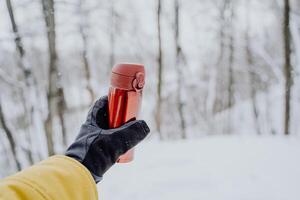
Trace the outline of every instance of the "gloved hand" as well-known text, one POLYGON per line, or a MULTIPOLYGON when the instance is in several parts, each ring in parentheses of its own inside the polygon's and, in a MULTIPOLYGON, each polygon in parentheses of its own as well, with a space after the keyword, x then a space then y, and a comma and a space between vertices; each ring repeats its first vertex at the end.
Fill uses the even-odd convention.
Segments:
POLYGON ((118 128, 114 129, 108 129, 108 103, 107 96, 106 96, 99 99, 89 111, 86 122, 81 127, 81 129, 75 141, 67 150, 65 155, 74 158, 85 166, 91 173, 97 183, 101 180, 104 173, 117 161, 120 156, 136 145, 146 137, 150 130, 146 123, 142 120, 137 120, 129 122, 118 128))

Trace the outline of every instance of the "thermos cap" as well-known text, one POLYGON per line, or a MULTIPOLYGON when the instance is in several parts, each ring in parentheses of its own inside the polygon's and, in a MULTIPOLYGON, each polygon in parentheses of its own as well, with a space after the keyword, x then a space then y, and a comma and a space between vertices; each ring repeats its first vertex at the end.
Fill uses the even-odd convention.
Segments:
POLYGON ((112 69, 111 82, 111 86, 115 87, 116 88, 127 90, 135 90, 137 91, 143 89, 145 81, 145 72, 144 65, 140 64, 126 63, 116 64, 112 69))

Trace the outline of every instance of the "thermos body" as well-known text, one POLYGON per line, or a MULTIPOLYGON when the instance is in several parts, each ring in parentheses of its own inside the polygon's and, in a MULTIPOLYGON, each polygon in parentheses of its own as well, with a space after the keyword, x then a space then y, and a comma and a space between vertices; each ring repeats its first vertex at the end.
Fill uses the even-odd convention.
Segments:
MULTIPOLYGON (((139 64, 119 64, 114 66, 112 70, 111 81, 111 85, 109 91, 108 97, 109 105, 109 128, 116 128, 131 120, 135 120, 138 116, 141 105, 142 99, 142 90, 144 86, 145 76, 144 66, 139 64)), ((118 163, 125 163, 129 162, 133 160, 134 152, 133 148, 119 158, 118 163)))

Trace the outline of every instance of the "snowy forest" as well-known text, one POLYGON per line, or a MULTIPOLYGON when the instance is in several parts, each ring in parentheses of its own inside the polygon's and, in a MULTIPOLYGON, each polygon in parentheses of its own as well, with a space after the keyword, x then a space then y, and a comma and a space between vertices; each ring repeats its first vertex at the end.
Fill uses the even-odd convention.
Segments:
POLYGON ((294 0, 152 0, 20 0, 0 0, 0 176, 3 177, 33 164, 51 155, 64 153, 65 149, 74 140, 90 107, 96 99, 108 93, 111 68, 116 64, 124 62, 144 64, 146 69, 146 80, 140 117, 150 125, 151 133, 147 140, 161 143, 220 136, 225 137, 247 136, 260 138, 265 136, 276 137, 280 135, 284 138, 299 136, 300 125, 300 0, 294 0))

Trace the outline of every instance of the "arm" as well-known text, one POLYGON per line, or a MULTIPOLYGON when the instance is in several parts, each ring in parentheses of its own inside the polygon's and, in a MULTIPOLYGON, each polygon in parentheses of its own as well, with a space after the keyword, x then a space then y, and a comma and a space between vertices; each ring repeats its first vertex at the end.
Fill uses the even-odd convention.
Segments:
POLYGON ((94 200, 98 199, 96 185, 93 178, 87 169, 81 164, 75 160, 66 156, 54 156, 37 164, 14 175, 6 178, 0 182, 0 200, 31 200, 35 199, 52 200, 56 199, 73 200, 79 200, 83 199, 94 200))
POLYGON ((56 200, 62 199, 67 200, 76 200, 82 199, 91 200, 98 199, 96 188, 96 183, 102 179, 103 175, 117 160, 120 156, 136 145, 147 136, 150 130, 144 121, 140 120, 132 121, 119 128, 113 129, 108 129, 108 117, 107 110, 108 106, 107 96, 97 101, 90 111, 86 121, 81 127, 81 129, 75 141, 68 149, 65 156, 54 156, 17 174, 0 181, 0 199, 19 200, 35 199, 56 200))

